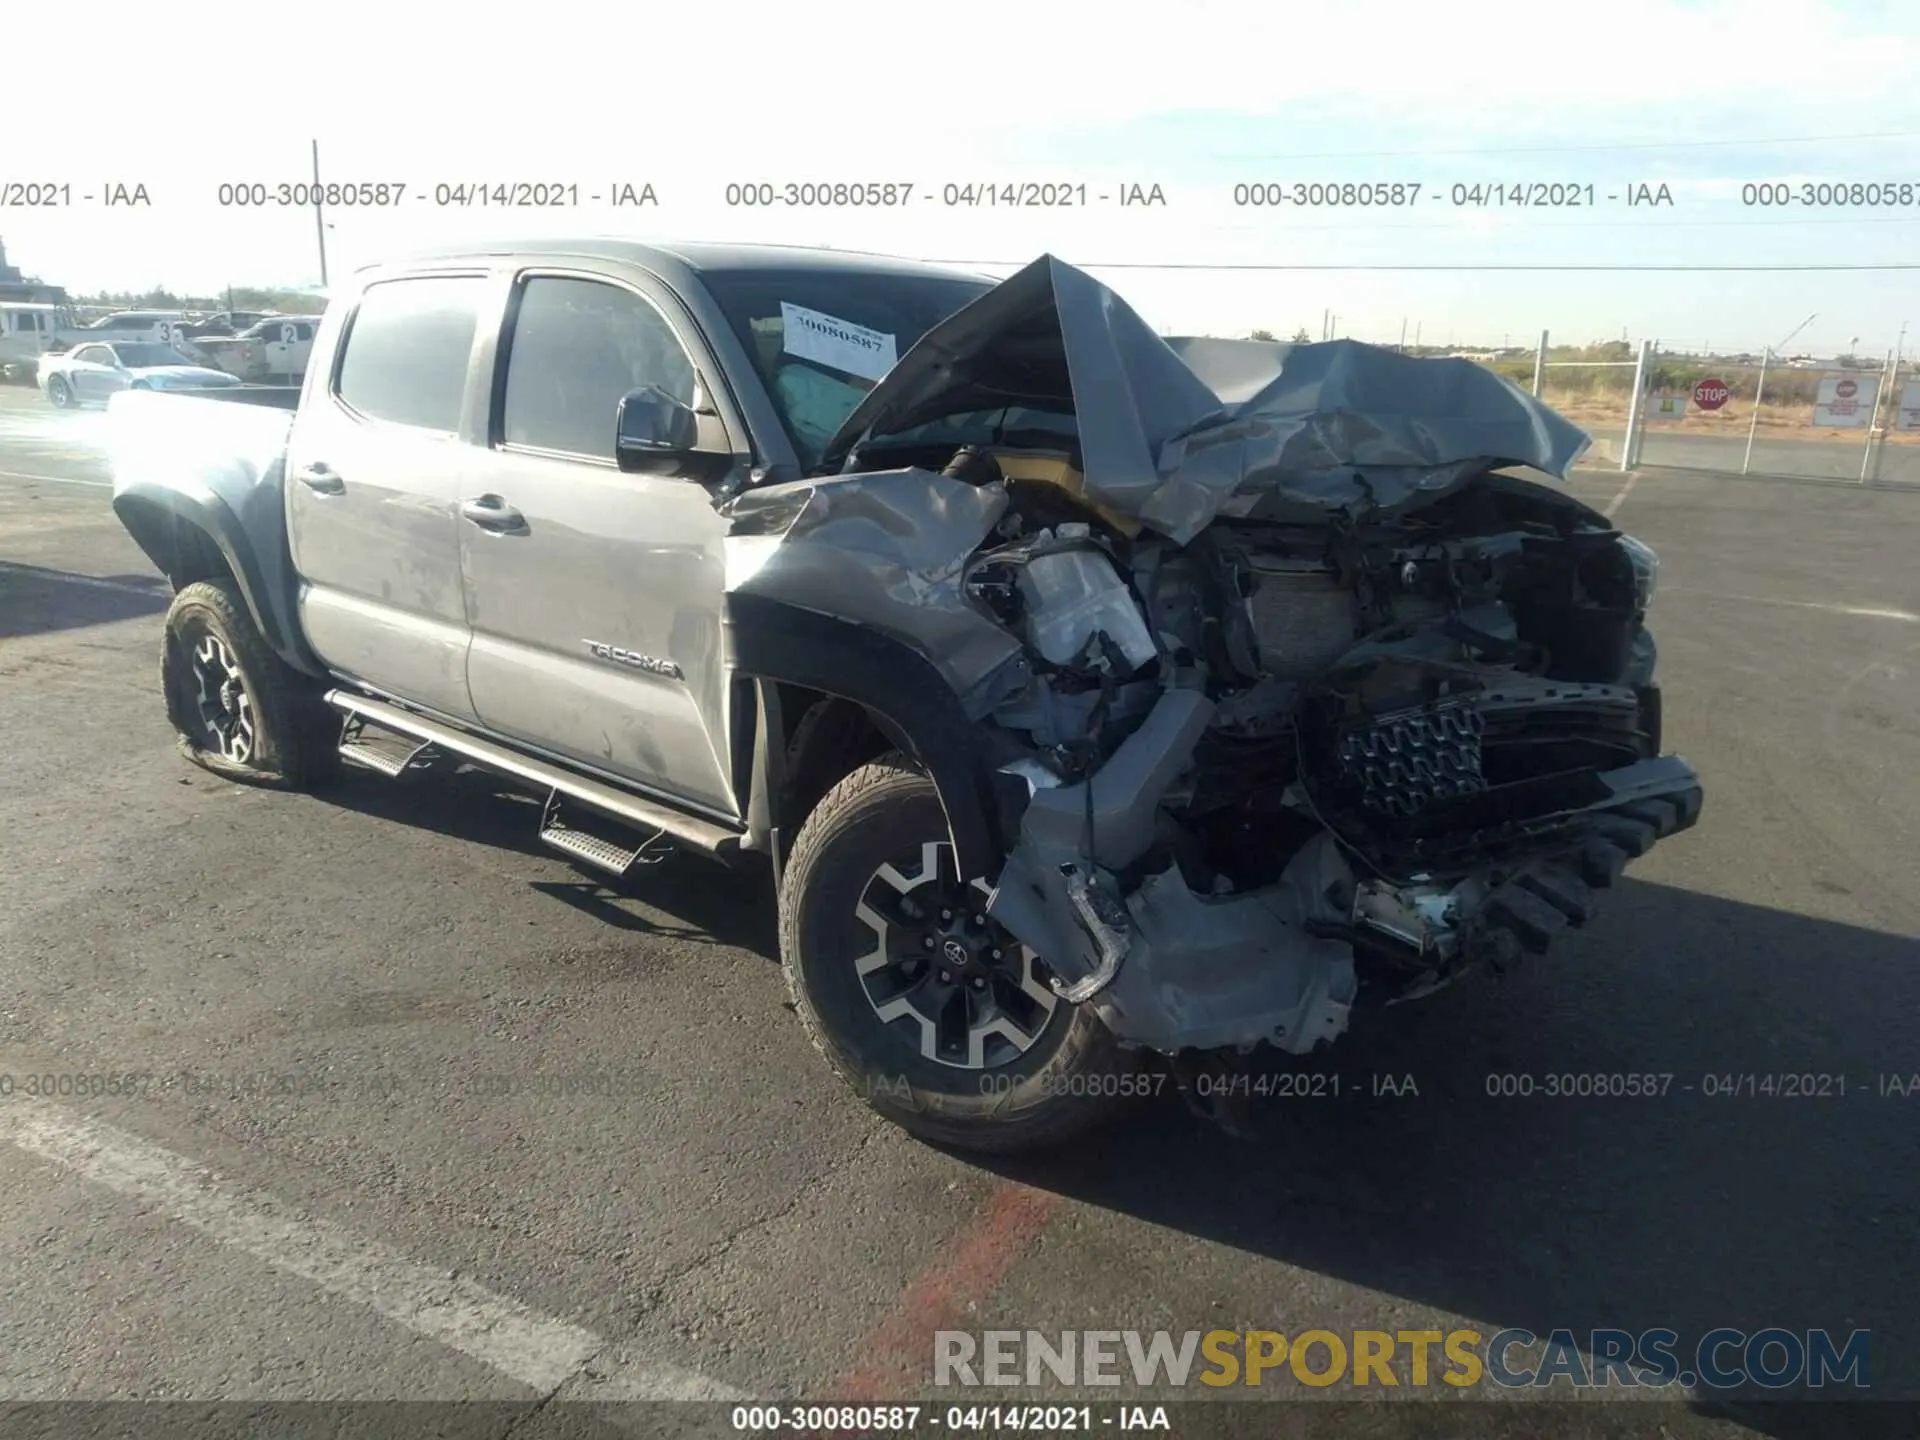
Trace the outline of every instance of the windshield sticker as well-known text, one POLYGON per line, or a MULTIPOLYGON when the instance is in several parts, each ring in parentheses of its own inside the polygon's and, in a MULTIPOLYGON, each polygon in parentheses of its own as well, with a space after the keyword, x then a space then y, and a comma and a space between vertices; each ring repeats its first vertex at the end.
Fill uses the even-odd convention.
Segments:
POLYGON ((823 313, 782 301, 783 347, 785 353, 876 382, 897 363, 895 337, 823 313))

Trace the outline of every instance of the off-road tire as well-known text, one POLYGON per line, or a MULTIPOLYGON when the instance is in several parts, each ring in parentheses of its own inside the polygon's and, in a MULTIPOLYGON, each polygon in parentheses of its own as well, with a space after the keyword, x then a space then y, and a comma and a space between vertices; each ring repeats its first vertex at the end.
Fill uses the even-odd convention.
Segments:
POLYGON ((203 581, 187 585, 176 594, 166 615, 161 662, 162 690, 181 753, 191 762, 227 780, 267 787, 297 790, 316 789, 339 774, 340 717, 322 702, 320 685, 288 666, 268 645, 230 581, 203 581), (252 711, 253 751, 242 764, 206 746, 210 737, 196 711, 192 653, 207 635, 216 637, 236 663, 252 711))
POLYGON ((780 950, 791 997, 810 1039, 839 1076, 875 1111, 921 1139, 962 1150, 1008 1154, 1060 1148, 1107 1122, 1135 1083, 1137 1055, 1121 1048, 1092 1010, 1060 1001, 1026 1053, 993 1068, 968 1070, 929 1060, 880 1021, 854 968, 861 942, 855 908, 877 868, 949 834, 934 784, 907 760, 895 753, 855 770, 828 791, 802 825, 782 878, 779 908, 780 950))

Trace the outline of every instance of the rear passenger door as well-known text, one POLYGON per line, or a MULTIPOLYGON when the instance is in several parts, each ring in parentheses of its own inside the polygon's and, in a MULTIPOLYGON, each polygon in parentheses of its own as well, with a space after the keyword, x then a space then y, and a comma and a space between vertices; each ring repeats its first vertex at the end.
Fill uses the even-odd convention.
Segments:
POLYGON ((720 633, 724 523, 702 481, 670 475, 622 473, 616 465, 614 443, 619 400, 631 389, 654 384, 688 404, 696 404, 696 337, 671 296, 647 280, 529 269, 498 277, 509 297, 496 367, 488 449, 470 474, 469 500, 498 506, 505 522, 478 506, 459 529, 473 638, 467 670, 475 708, 488 729, 725 819, 738 818, 727 746, 727 688, 720 633))
POLYGON ((299 603, 302 627, 313 649, 332 669, 375 691, 460 721, 474 718, 465 675, 468 634, 455 509, 478 451, 465 443, 478 317, 490 293, 483 272, 442 272, 383 278, 366 287, 347 316, 327 374, 309 385, 298 408, 289 444, 285 484, 292 561, 302 582, 299 603))

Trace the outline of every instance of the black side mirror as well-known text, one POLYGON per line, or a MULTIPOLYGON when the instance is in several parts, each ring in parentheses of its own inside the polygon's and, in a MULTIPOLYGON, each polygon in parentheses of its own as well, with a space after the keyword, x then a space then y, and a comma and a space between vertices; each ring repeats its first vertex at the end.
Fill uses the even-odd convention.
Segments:
POLYGON ((676 469, 685 463, 698 444, 699 428, 695 411, 655 385, 629 391, 619 401, 616 419, 616 458, 621 471, 638 472, 676 469))

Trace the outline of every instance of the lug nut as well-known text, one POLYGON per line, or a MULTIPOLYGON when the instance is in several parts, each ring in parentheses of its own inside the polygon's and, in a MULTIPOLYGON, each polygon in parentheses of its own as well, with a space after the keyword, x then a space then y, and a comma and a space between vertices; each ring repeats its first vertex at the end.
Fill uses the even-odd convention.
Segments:
POLYGON ((1003 954, 1002 950, 996 948, 991 951, 991 958, 997 961, 1003 959, 1003 954))
POLYGON ((971 923, 976 927, 984 927, 985 923, 984 916, 977 914, 971 915, 971 923))
POLYGON ((935 943, 934 939, 930 934, 922 937, 922 948, 929 950, 933 949, 935 943))
POLYGON ((950 909, 942 908, 939 913, 941 921, 946 922, 951 921, 953 912, 950 909))
POLYGON ((986 988, 987 982, 984 977, 977 977, 971 982, 973 990, 982 990, 986 988))
POLYGON ((951 980, 951 975, 949 971, 943 969, 938 971, 938 980, 942 983, 949 983, 951 980))

